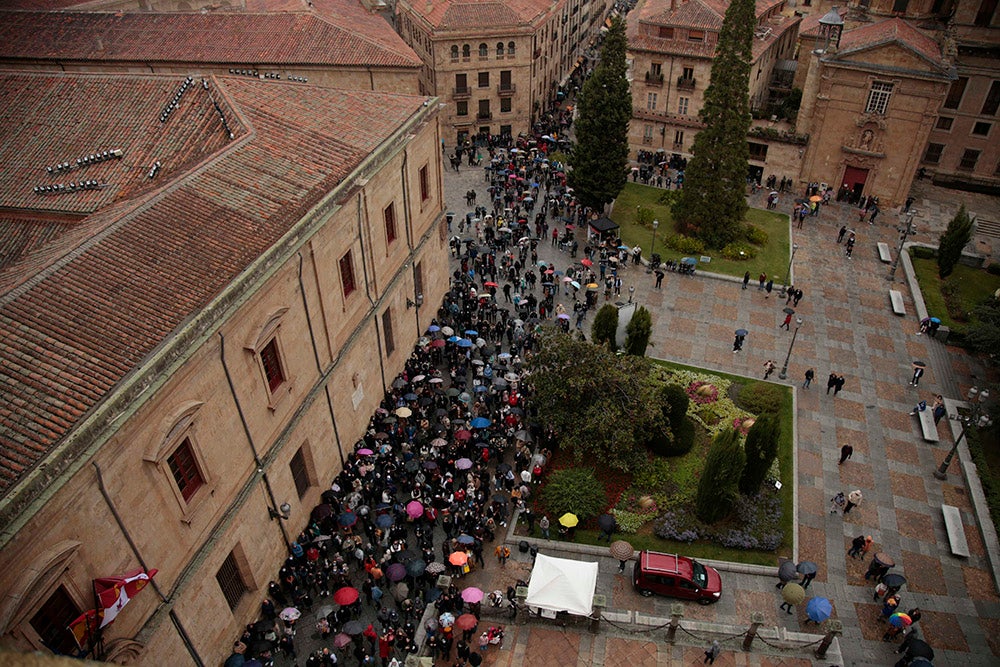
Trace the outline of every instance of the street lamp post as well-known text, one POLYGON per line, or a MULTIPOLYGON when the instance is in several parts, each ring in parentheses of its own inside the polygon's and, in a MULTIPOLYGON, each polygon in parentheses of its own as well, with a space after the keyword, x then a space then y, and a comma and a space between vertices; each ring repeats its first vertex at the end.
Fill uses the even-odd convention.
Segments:
POLYGON ((783 380, 787 378, 787 372, 790 356, 792 352, 799 329, 803 323, 803 319, 800 317, 796 317, 796 328, 794 331, 783 365, 778 377, 783 380))
POLYGON ((790 259, 783 284, 783 285, 780 291, 780 295, 783 299, 786 296, 788 283, 790 279, 790 271, 792 267, 794 260, 795 254, 798 248, 798 244, 793 244, 790 259))
POLYGON ((956 456, 958 448, 967 431, 971 427, 983 428, 992 424, 990 418, 982 413, 986 401, 989 397, 990 393, 987 389, 979 390, 975 387, 971 387, 967 395, 971 407, 969 415, 950 415, 949 419, 962 421, 962 431, 939 468, 934 471, 934 477, 940 480, 947 480, 947 471, 952 459, 956 456))
POLYGON ((658 218, 652 221, 652 227, 653 231, 650 258, 651 263, 655 254, 655 244, 657 231, 659 224, 658 218))
POLYGON ((887 276, 886 280, 890 282, 894 280, 894 275, 898 266, 904 243, 909 236, 915 234, 916 232, 913 222, 913 218, 916 213, 916 209, 910 209, 906 214, 905 226, 897 228, 900 233, 899 243, 896 254, 894 258, 887 276))

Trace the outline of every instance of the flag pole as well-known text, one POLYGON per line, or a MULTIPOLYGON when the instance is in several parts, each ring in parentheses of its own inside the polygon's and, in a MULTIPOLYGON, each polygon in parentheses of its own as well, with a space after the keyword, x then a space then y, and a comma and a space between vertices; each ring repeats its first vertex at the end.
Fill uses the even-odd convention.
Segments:
POLYGON ((100 626, 100 615, 102 608, 100 600, 98 595, 96 579, 92 579, 92 589, 94 597, 94 607, 96 611, 93 619, 87 616, 88 638, 89 650, 93 655, 94 659, 103 660, 103 630, 100 626), (91 626, 92 621, 96 627, 91 626))

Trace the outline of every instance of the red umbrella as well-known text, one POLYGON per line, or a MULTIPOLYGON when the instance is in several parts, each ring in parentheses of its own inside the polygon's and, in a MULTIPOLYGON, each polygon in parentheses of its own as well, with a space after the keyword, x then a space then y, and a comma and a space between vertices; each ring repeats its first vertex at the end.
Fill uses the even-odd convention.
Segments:
POLYGON ((431 340, 430 346, 433 347, 438 348, 443 347, 446 345, 446 341, 443 339, 436 339, 432 341, 431 340))
POLYGON ((358 590, 352 587, 343 587, 335 592, 333 598, 336 603, 342 606, 351 605, 359 599, 359 594, 358 590))
POLYGON ((472 434, 467 430, 463 429, 456 432, 454 437, 458 440, 462 441, 466 441, 470 439, 472 434))
POLYGON ((473 614, 463 614, 457 618, 455 622, 455 627, 456 627, 463 631, 470 630, 478 625, 478 620, 473 614))
POLYGON ((451 553, 449 557, 449 561, 452 565, 459 566, 465 565, 468 561, 468 554, 463 551, 456 551, 451 553))
POLYGON ((490 281, 483 283, 485 287, 498 287, 498 284, 494 282, 490 281))
POLYGON ((593 263, 590 259, 586 259, 586 258, 581 260, 581 264, 587 267, 593 267, 593 263))

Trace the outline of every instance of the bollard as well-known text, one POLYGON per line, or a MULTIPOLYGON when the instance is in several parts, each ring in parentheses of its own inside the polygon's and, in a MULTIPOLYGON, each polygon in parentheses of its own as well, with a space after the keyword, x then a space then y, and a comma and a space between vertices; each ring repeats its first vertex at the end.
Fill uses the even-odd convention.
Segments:
POLYGON ((600 629, 600 621, 603 608, 606 607, 606 596, 599 594, 595 594, 593 597, 592 608, 593 610, 589 628, 589 631, 594 634, 598 633, 600 629))
POLYGON ((751 615, 751 624, 746 634, 742 645, 742 649, 747 652, 751 651, 751 646, 759 626, 763 624, 765 620, 763 613, 759 612, 753 612, 751 615))
POLYGON ((815 656, 820 659, 824 658, 828 649, 832 643, 835 637, 842 633, 843 626, 841 621, 836 619, 831 619, 826 622, 826 633, 815 652, 815 656))
POLYGON ((670 612, 671 620, 667 630, 666 638, 666 642, 671 645, 675 643, 675 639, 676 631, 680 624, 680 620, 683 616, 684 605, 680 603, 672 603, 670 612))

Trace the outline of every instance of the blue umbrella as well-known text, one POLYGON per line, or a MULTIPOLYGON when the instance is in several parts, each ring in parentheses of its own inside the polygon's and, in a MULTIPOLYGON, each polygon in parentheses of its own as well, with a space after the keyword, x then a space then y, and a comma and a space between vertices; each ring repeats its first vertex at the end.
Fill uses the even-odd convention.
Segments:
POLYGON ((470 425, 474 428, 486 428, 490 426, 492 422, 488 419, 484 417, 477 417, 471 421, 470 425))
POLYGON ((487 391, 488 387, 484 385, 478 385, 474 387, 474 391, 477 393, 482 393, 487 391))
POLYGON ((351 527, 356 523, 357 517, 354 512, 344 512, 339 516, 338 520, 338 524, 343 527, 351 527))
POLYGON ((478 336, 478 331, 473 329, 469 329, 464 332, 467 336, 478 336))
POLYGON ((430 325, 427 329, 428 334, 429 333, 433 333, 437 332, 441 330, 441 327, 437 325, 430 325))
POLYGON ((476 540, 471 536, 467 534, 462 534, 457 538, 457 542, 461 544, 472 545, 476 540))
POLYGON ((457 340, 457 346, 461 348, 469 348, 473 346, 473 342, 471 340, 464 338, 457 340))
POLYGON ((375 522, 377 527, 384 529, 391 527, 394 523, 394 518, 389 514, 382 514, 377 516, 375 522))
POLYGON ((813 597, 807 602, 806 609, 806 613, 809 619, 817 623, 827 620, 831 616, 832 610, 832 604, 827 598, 821 597, 813 597))
POLYGON ((459 337, 454 335, 446 339, 448 343, 456 343, 462 340, 464 340, 459 337))
POLYGON ((409 401, 413 401, 417 400, 418 396, 416 394, 412 393, 408 393, 403 396, 404 400, 409 401))

